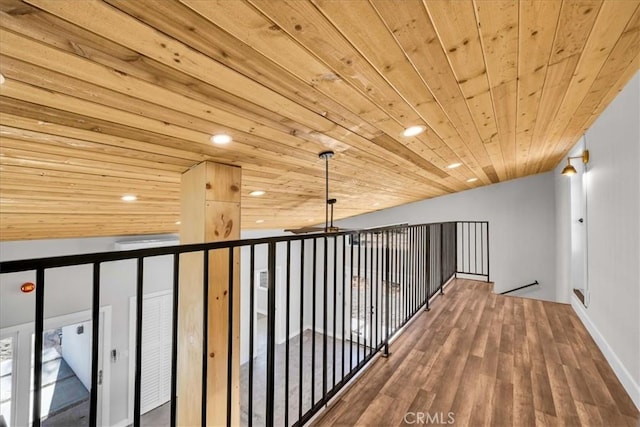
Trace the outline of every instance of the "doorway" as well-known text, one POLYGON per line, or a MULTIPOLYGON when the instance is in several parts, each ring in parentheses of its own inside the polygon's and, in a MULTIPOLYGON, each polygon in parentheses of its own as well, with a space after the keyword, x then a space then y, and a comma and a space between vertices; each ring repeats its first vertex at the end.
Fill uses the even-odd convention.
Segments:
MULTIPOLYGON (((92 330, 91 311, 86 311, 45 319, 43 338, 41 402, 41 422, 43 426, 63 426, 76 425, 80 426, 89 424, 89 399, 91 387, 91 352, 92 330)), ((0 341, 2 353, 0 358, 1 400, 1 413, 8 426, 29 425, 32 421, 34 358, 34 323, 29 323, 0 330, 0 341), (17 399, 16 396, 29 396, 29 399, 17 399)), ((99 369, 97 425, 109 425, 109 386, 110 370, 108 364, 104 365, 102 356, 106 348, 110 347, 110 330, 111 314, 110 307, 102 307, 99 314, 98 371, 99 369)))
MULTIPOLYGON (((586 169, 586 165, 581 161, 573 162, 577 173, 570 177, 571 183, 571 284, 575 293, 586 307, 589 303, 589 295, 587 275, 587 229, 586 188, 587 182, 586 169)), ((585 148, 584 142, 578 146, 580 155, 585 148)))

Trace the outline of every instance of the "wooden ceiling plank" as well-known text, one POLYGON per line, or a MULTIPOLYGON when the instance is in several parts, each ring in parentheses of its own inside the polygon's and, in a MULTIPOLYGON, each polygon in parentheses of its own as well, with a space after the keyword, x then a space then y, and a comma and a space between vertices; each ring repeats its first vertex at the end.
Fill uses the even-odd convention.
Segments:
MULTIPOLYGON (((343 84, 345 79, 350 85, 353 80, 337 74, 334 69, 318 60, 297 44, 292 43, 292 39, 279 25, 268 19, 243 2, 231 2, 217 3, 182 0, 186 4, 206 18, 281 66, 326 95, 343 104, 347 109, 358 112, 360 116, 374 125, 382 124, 381 128, 391 136, 397 138, 404 128, 399 123, 388 123, 389 113, 380 109, 355 88, 360 81, 356 80, 356 86, 343 84)), ((378 105, 391 106, 405 103, 394 91, 395 98, 391 99, 378 100, 378 105)), ((440 171, 430 161, 426 169, 437 174, 447 175, 442 170, 448 163, 442 161, 440 171)), ((285 3, 270 3, 280 9, 285 3)), ((427 150, 428 156, 434 152, 427 150)), ((417 118, 415 111, 410 112, 417 118)), ((404 112, 400 115, 406 115, 411 113, 404 112)), ((405 124, 410 118, 404 118, 405 124)), ((378 137, 371 139, 375 142, 378 137)))
MULTIPOLYGON (((149 117, 140 116, 140 112, 130 117, 131 119, 126 122, 121 119, 117 121, 124 124, 131 123, 135 117, 140 118, 140 125, 144 125, 152 122, 143 119, 155 120, 158 124, 155 129, 162 128, 169 129, 173 123, 180 122, 177 120, 180 116, 179 112, 175 114, 171 112, 155 114, 158 111, 162 111, 162 109, 153 105, 149 109, 142 106, 136 108, 135 102, 125 102, 122 105, 134 111, 144 111, 149 117), (150 114, 152 111, 154 114, 150 114)), ((236 123, 230 126, 248 133, 252 133, 258 136, 263 136, 272 140, 287 142, 294 147, 302 146, 302 142, 296 138, 287 133, 272 131, 266 127, 254 122, 250 122, 245 120, 243 124, 236 123)), ((199 127, 195 125, 196 117, 191 118, 187 117, 181 122, 183 129, 185 125, 192 129, 200 129, 200 134, 195 133, 191 134, 191 139, 196 139, 199 143, 209 144, 208 140, 212 133, 215 133, 216 128, 222 131, 229 131, 227 125, 221 125, 214 122, 210 121, 208 126, 209 132, 204 132, 207 128, 207 123, 203 121, 203 125, 199 127)), ((195 114, 202 116, 206 116, 208 120, 212 120, 211 109, 207 110, 207 106, 203 104, 197 106, 197 109, 190 109, 189 105, 194 104, 195 100, 190 103, 188 99, 173 99, 169 96, 167 96, 166 91, 158 95, 155 101, 162 99, 174 102, 174 105, 180 105, 183 109, 195 114)), ((100 89, 93 88, 97 90, 87 90, 84 100, 88 102, 87 100, 95 101, 100 100, 100 89)), ((95 79, 95 69, 90 73, 86 74, 86 79, 95 79)), ((111 106, 117 106, 117 103, 109 102, 104 102, 102 107, 111 106)), ((60 63, 68 63, 68 57, 63 61, 54 61, 52 65, 60 63)), ((215 110, 215 118, 221 118, 221 112, 215 110)), ((150 89, 143 92, 148 94, 155 92, 150 88, 146 88, 150 89)), ((323 149, 319 144, 315 151, 323 149)), ((230 120, 235 119, 229 115, 225 116, 230 120)), ((32 51, 34 43, 28 44, 32 51)), ((23 49, 18 49, 16 53, 20 54, 23 49)), ((74 67, 74 69, 82 69, 82 67, 74 67)), ((74 96, 79 95, 74 90, 74 96)), ((84 107, 89 104, 83 103, 84 107)), ((13 40, 18 44, 18 40, 13 40)), ((5 50, 4 54, 9 54, 5 50)), ((315 154, 308 153, 310 156, 315 154)), ((80 72, 78 74, 85 74, 80 72)), ((232 130, 231 134, 234 135, 232 130)), ((101 82, 104 84, 104 80, 101 82)), ((174 133, 172 136, 176 136, 174 133)), ((222 152, 223 150, 218 151, 222 152)))
POLYGON ((575 114, 567 125, 562 137, 556 144, 555 155, 549 155, 545 160, 544 169, 548 170, 555 167, 567 154, 571 148, 593 123, 607 106, 624 87, 640 68, 640 20, 636 20, 634 26, 635 30, 627 32, 628 37, 622 36, 611 53, 610 59, 601 70, 592 87, 575 114))
MULTIPOLYGON (((454 152, 458 152, 465 147, 465 143, 422 79, 413 66, 407 59, 405 53, 396 42, 373 6, 366 2, 349 2, 313 1, 318 8, 357 50, 395 89, 421 116, 425 124, 432 128, 436 135, 454 152), (378 46, 387 46, 379 50, 378 46)), ((484 176, 477 166, 485 163, 486 153, 481 146, 465 159, 469 167, 478 171, 479 176, 484 176)), ((455 158, 447 161, 456 162, 455 158)))
POLYGON ((62 138, 92 143, 102 146, 120 148, 129 151, 145 153, 143 155, 157 155, 161 158, 175 159, 186 164, 194 164, 207 159, 207 156, 195 152, 148 143, 141 141, 118 137, 97 132, 93 132, 68 126, 59 125, 55 123, 36 120, 7 113, 3 111, 0 121, 3 125, 2 129, 10 135, 29 132, 33 134, 34 138, 38 135, 43 135, 43 138, 62 138))
POLYGON ((122 224, 133 223, 143 225, 149 223, 162 223, 172 221, 174 224, 177 219, 177 215, 167 214, 156 214, 152 218, 140 216, 132 216, 132 215, 113 218, 107 215, 96 213, 92 214, 72 215, 67 214, 61 215, 53 215, 46 217, 37 214, 27 213, 23 213, 19 215, 13 214, 3 214, 0 214, 0 223, 9 222, 16 224, 40 224, 71 223, 79 225, 90 225, 99 222, 115 224, 122 224))
MULTIPOLYGON (((218 62, 238 71, 265 86, 279 93, 284 94, 289 98, 320 115, 324 114, 329 119, 355 132, 362 132, 364 137, 374 137, 377 132, 375 127, 365 124, 358 115, 346 109, 330 97, 321 96, 319 92, 302 80, 283 78, 287 70, 265 59, 248 45, 240 42, 230 34, 209 22, 186 6, 177 1, 168 2, 163 0, 143 0, 135 2, 115 0, 106 1, 116 8, 192 47, 218 62)), ((216 3, 217 12, 222 13, 227 4, 223 3, 216 3)), ((268 31, 273 32, 279 31, 274 28, 268 31)))
POLYGON ((62 171, 54 169, 9 165, 0 163, 0 182, 4 183, 10 180, 11 176, 17 178, 21 177, 26 180, 33 179, 40 179, 46 182, 63 182, 65 178, 69 179, 71 183, 84 182, 94 183, 97 186, 120 187, 124 189, 135 188, 152 191, 164 188, 170 185, 179 185, 178 182, 173 183, 165 181, 158 181, 147 179, 143 179, 105 175, 97 175, 93 173, 86 173, 74 171, 62 171))
MULTIPOLYGON (((474 176, 489 184, 489 180, 473 155, 469 145, 481 146, 482 142, 454 74, 449 66, 432 24, 423 6, 419 1, 403 2, 403 8, 398 8, 391 2, 382 0, 372 2, 378 14, 389 29, 393 36, 433 95, 435 99, 449 118, 463 141, 473 141, 466 146, 456 147, 455 151, 445 145, 452 153, 445 153, 440 156, 449 161, 443 167, 460 160, 471 169, 472 173, 465 176, 457 175, 463 182, 474 176)), ((452 174, 454 177, 459 170, 454 170, 452 174)))
POLYGON ((184 4, 212 23, 221 28, 256 51, 281 67, 311 87, 332 99, 374 126, 378 122, 389 120, 388 114, 363 95, 360 91, 356 90, 330 67, 320 61, 297 43, 293 43, 288 34, 278 25, 268 19, 250 5, 244 2, 222 2, 218 3, 181 0, 184 4))
POLYGON ((489 84, 496 121, 500 150, 503 160, 506 179, 516 178, 515 139, 518 63, 519 8, 517 2, 491 1, 473 1, 478 21, 478 29, 487 71, 487 77, 489 84))
MULTIPOLYGON (((140 116, 136 114, 89 102, 60 93, 43 90, 17 81, 11 81, 11 84, 3 85, 0 93, 4 96, 42 105, 59 110, 66 111, 120 124, 132 128, 132 133, 128 135, 130 139, 136 139, 135 135, 136 129, 144 129, 162 135, 212 147, 218 158, 228 158, 229 150, 225 148, 218 148, 209 142, 210 135, 172 124, 140 116)), ((249 140, 238 139, 234 144, 234 154, 250 154, 258 152, 263 158, 303 166, 317 159, 318 154, 271 142, 268 150, 260 148, 258 144, 248 145, 249 140)))
MULTIPOLYGON (((303 2, 283 3, 276 2, 254 1, 253 4, 272 20, 294 40, 301 44, 326 64, 338 78, 343 79, 379 105, 389 115, 395 118, 396 122, 377 118, 369 121, 378 127, 389 136, 408 146, 429 138, 423 137, 407 139, 400 136, 404 128, 401 123, 416 123, 417 114, 376 71, 310 3, 303 2), (335 55, 339 50, 340 56, 335 55)), ((272 47, 274 36, 270 34, 266 39, 256 38, 244 41, 263 49, 272 49, 271 56, 276 56, 283 49, 276 49, 272 47)), ((206 14, 208 18, 217 21, 226 15, 210 9, 202 10, 203 6, 211 3, 191 2, 189 4, 197 5, 201 13, 206 14)), ((439 163, 442 170, 451 162, 444 159, 450 159, 453 152, 449 151, 442 161, 432 160, 435 164, 439 163)), ((416 150, 412 147, 415 153, 420 153, 425 159, 435 153, 428 148, 424 150, 416 150)), ((234 30, 233 22, 225 21, 227 30, 234 30)), ((244 7, 241 3, 225 3, 225 6, 244 7)), ((249 31, 237 31, 233 34, 240 38, 249 31)), ((359 114, 367 119, 365 108, 360 108, 359 114)), ((269 26, 270 22, 265 20, 261 23, 263 27, 269 26)), ((438 135, 432 134, 430 138, 439 140, 438 135)), ((246 26, 251 27, 257 24, 251 23, 246 26)), ((235 14, 246 15, 237 11, 235 14)))
POLYGON ((549 65, 554 64, 581 52, 592 28, 598 14, 599 10, 603 3, 603 0, 563 0, 562 6, 552 53, 549 59, 549 65))
MULTIPOLYGON (((34 203, 38 204, 45 200, 50 202, 75 200, 80 199, 85 203, 100 205, 112 204, 118 206, 123 203, 119 195, 114 196, 108 195, 107 199, 104 194, 97 194, 85 191, 59 192, 49 190, 44 200, 41 195, 36 194, 32 191, 7 188, 3 188, 2 197, 12 199, 15 201, 22 200, 25 204, 30 205, 34 203)), ((156 204, 165 204, 166 206, 177 207, 176 197, 161 197, 158 193, 152 194, 145 194, 141 193, 136 195, 137 198, 136 205, 141 206, 151 203, 156 204)))
POLYGON ((546 146, 552 143, 545 137, 550 128, 558 121, 558 111, 574 75, 574 72, 579 59, 579 55, 572 55, 548 66, 533 130, 532 138, 532 142, 524 172, 525 175, 535 174, 543 156, 546 146))
MULTIPOLYGON (((101 84, 104 85, 106 81, 120 82, 120 80, 127 80, 128 76, 123 76, 119 74, 110 73, 104 74, 104 71, 97 68, 91 68, 91 65, 85 61, 77 66, 69 67, 69 63, 73 62, 74 59, 84 61, 80 58, 76 58, 67 55, 64 59, 60 58, 50 60, 50 67, 58 67, 63 63, 66 68, 64 70, 58 69, 58 71, 66 73, 77 73, 80 69, 84 78, 88 79, 101 77, 101 84), (87 66, 92 69, 86 70, 87 66)), ((30 52, 32 56, 26 60, 36 61, 44 55, 51 55, 52 51, 42 51, 40 55, 33 53, 38 44, 24 40, 13 40, 13 45, 18 45, 21 43, 29 43, 29 49, 15 49, 16 55, 21 55, 21 52, 30 52)), ((130 93, 133 91, 132 86, 138 87, 139 82, 134 86, 132 80, 123 87, 121 84, 116 87, 119 90, 130 93)), ((142 93, 154 93, 153 87, 143 87, 142 93)), ((385 160, 385 163, 388 163, 389 157, 387 152, 383 152, 376 155, 382 156, 385 160)), ((369 149, 376 144, 370 144, 367 140, 366 149, 369 149)), ((163 92, 163 97, 166 98, 167 94, 163 92)), ((64 55, 60 51, 57 55, 64 55)), ((196 110, 193 114, 199 114, 196 110)))
POLYGON ((337 140, 349 137, 359 139, 365 144, 368 142, 344 128, 339 128, 332 122, 299 106, 290 100, 227 68, 183 44, 156 31, 136 21, 129 19, 119 11, 94 1, 86 1, 81 9, 76 7, 74 1, 61 0, 53 4, 39 0, 27 0, 28 3, 98 34, 104 37, 199 79, 208 82, 225 90, 233 91, 247 100, 277 111, 286 112, 289 117, 322 132, 330 134, 334 133, 337 140), (93 16, 101 16, 101 20, 95 20, 93 16), (110 31, 117 26, 118 32, 110 31), (133 33, 136 37, 129 37, 133 33))
POLYGON ((150 167, 158 166, 167 170, 184 171, 195 164, 191 161, 156 155, 152 153, 142 153, 137 151, 80 140, 20 129, 0 125, 0 137, 32 144, 34 148, 41 147, 44 152, 50 152, 63 155, 67 152, 76 154, 70 154, 71 157, 85 157, 100 158, 111 161, 118 158, 122 164, 137 164, 150 167), (164 166, 169 164, 171 168, 164 166))
POLYGON ((31 167, 53 170, 79 172, 89 174, 99 175, 103 174, 105 169, 109 170, 113 176, 117 176, 128 178, 146 179, 165 182, 175 182, 179 181, 179 173, 172 176, 165 175, 156 170, 149 170, 142 168, 136 168, 138 172, 133 172, 129 170, 122 170, 115 165, 101 165, 100 162, 84 161, 67 161, 66 157, 46 155, 38 155, 38 153, 6 149, 0 145, 0 163, 7 165, 31 167))
MULTIPOLYGON (((256 121, 268 122, 271 127, 287 132, 292 127, 303 131, 307 129, 285 117, 200 81, 164 65, 71 24, 59 18, 28 5, 23 5, 30 9, 27 11, 20 10, 14 14, 10 11, 2 15, 3 26, 35 40, 45 41, 61 50, 90 60, 118 73, 124 77, 128 75, 169 90, 171 94, 176 93, 181 94, 189 98, 203 102, 214 108, 224 110, 241 117, 256 121)), ((254 57, 248 57, 236 64, 236 68, 243 63, 248 63, 242 70, 245 74, 251 70, 258 70, 267 78, 269 73, 265 69, 265 64, 250 64, 254 57)), ((330 106, 322 105, 322 100, 314 98, 302 103, 308 107, 318 108, 318 112, 335 110, 330 106)), ((304 94, 304 88, 295 86, 289 89, 293 93, 304 94)), ((231 57, 234 52, 225 52, 221 47, 221 52, 231 57)), ((161 6, 174 3, 162 1, 161 6)), ((175 16, 170 15, 173 21, 175 16)), ((360 131, 364 132, 362 125, 360 131)), ((285 87, 278 90, 284 91, 285 87)))
POLYGON ((525 176, 525 170, 529 157, 536 118, 540 102, 549 60, 552 50, 555 33, 562 3, 555 1, 542 1, 526 0, 519 2, 519 18, 518 75, 519 73, 516 130, 516 176, 525 176))
MULTIPOLYGON (((581 104, 585 100, 595 81, 605 64, 609 63, 608 59, 617 43, 623 42, 633 33, 637 34, 640 18, 640 2, 630 1, 626 2, 604 2, 596 15, 588 21, 593 25, 579 57, 579 61, 566 92, 566 95, 560 103, 555 122, 547 130, 543 137, 550 142, 546 145, 543 154, 544 158, 537 162, 536 171, 543 171, 550 164, 544 160, 549 157, 555 158, 563 153, 557 146, 555 142, 560 140, 567 126, 577 114, 581 104)), ((584 16, 586 11, 596 6, 590 3, 585 3, 579 10, 584 16)), ((634 50, 634 43, 629 43, 630 52, 634 50)), ((639 49, 636 36, 635 45, 636 53, 639 49)), ((587 15, 594 15, 593 9, 587 15)), ((628 53, 633 57, 634 53, 628 53)))
MULTIPOLYGON (((149 118, 203 132, 210 135, 221 129, 233 134, 236 129, 244 133, 250 133, 261 137, 283 142, 287 142, 293 146, 299 147, 303 145, 303 141, 291 135, 292 128, 284 132, 280 130, 273 130, 259 123, 237 118, 234 123, 222 124, 213 120, 217 112, 204 118, 188 115, 174 109, 167 108, 167 104, 155 104, 125 95, 39 67, 19 61, 9 57, 3 56, 3 70, 7 73, 6 77, 51 91, 63 93, 73 93, 74 97, 140 115, 149 118)), ((316 146, 316 151, 326 148, 319 144, 304 144, 309 150, 316 146)), ((190 110, 186 103, 178 104, 185 110, 190 110)), ((156 103, 164 100, 157 99, 156 103)))
POLYGON ((503 158, 499 150, 487 151, 487 146, 498 134, 496 121, 491 100, 491 96, 486 67, 479 36, 473 4, 470 0, 466 1, 448 2, 436 1, 424 3, 446 56, 469 108, 470 112, 484 145, 489 161, 483 164, 483 168, 493 167, 500 179, 506 179, 506 175, 503 158))
POLYGON ((51 2, 40 0, 24 0, 28 3, 88 30, 125 47, 229 92, 233 92, 247 100, 272 110, 286 113, 291 119, 299 121, 320 131, 330 131, 336 124, 309 110, 261 84, 234 71, 176 40, 134 19, 109 5, 93 0, 83 1, 83 7, 77 7, 77 1, 62 0, 51 2), (97 15, 101 19, 94 19, 97 15), (118 31, 112 30, 118 27, 118 31))
POLYGON ((90 181, 83 185, 74 180, 73 182, 65 182, 58 180, 55 182, 48 181, 44 179, 26 179, 22 173, 22 179, 17 179, 15 175, 10 175, 4 178, 0 183, 0 190, 17 191, 30 191, 37 194, 41 197, 40 192, 67 193, 71 192, 77 195, 85 194, 85 193, 112 197, 115 196, 120 197, 125 194, 134 193, 137 195, 152 196, 158 193, 162 193, 163 197, 175 200, 179 199, 180 196, 176 185, 172 185, 158 186, 154 189, 146 189, 139 186, 127 188, 121 185, 105 186, 102 182, 99 187, 96 182, 90 181))

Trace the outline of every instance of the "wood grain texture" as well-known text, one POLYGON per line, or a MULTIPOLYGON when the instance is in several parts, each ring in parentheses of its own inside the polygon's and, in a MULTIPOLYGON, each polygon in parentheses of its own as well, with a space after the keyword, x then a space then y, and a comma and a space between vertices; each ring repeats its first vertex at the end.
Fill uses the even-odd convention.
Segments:
POLYGON ((493 294, 491 284, 467 280, 456 279, 431 306, 431 311, 420 315, 390 347, 391 356, 386 359, 380 358, 333 403, 314 424, 319 426, 374 425, 415 425, 416 413, 420 412, 445 418, 428 424, 446 424, 448 413, 452 414, 456 425, 482 426, 537 425, 599 425, 636 426, 640 421, 640 415, 593 340, 569 305, 493 294))
MULTIPOLYGON (((178 424, 186 426, 207 425, 223 425, 227 423, 228 352, 231 345, 232 362, 231 385, 231 425, 238 425, 240 418, 240 401, 239 397, 240 367, 239 343, 240 333, 240 258, 239 247, 232 250, 222 249, 201 253, 185 254, 181 255, 178 322, 179 328, 178 340, 182 350, 178 358, 178 424), (208 300, 207 353, 206 424, 201 419, 201 401, 193 396, 202 396, 203 360, 203 272, 205 255, 208 257, 208 300), (230 306, 234 314, 230 325, 229 318, 230 306), (233 338, 229 344, 229 330, 233 338), (233 270, 228 269, 233 260, 233 270)), ((202 162, 183 174, 181 182, 181 214, 185 221, 181 226, 180 238, 181 244, 236 240, 240 238, 240 193, 242 174, 241 168, 209 162, 202 162)))
POLYGON ((322 223, 324 216, 324 164, 317 154, 330 148, 337 153, 331 164, 331 185, 337 219, 551 170, 640 67, 640 0, 521 0, 409 0, 403 1, 267 0, 226 1, 208 0, 0 0, 0 70, 6 81, 0 88, 0 240, 178 232, 180 174, 205 160, 243 167, 241 228, 292 228, 322 223), (226 132, 235 140, 225 147, 209 143, 211 134, 226 132), (423 134, 408 138, 401 135, 404 128, 417 123, 427 127, 423 134), (119 197, 127 192, 138 195, 137 203, 124 205, 119 197), (258 189, 268 192, 258 199, 248 194, 258 189))

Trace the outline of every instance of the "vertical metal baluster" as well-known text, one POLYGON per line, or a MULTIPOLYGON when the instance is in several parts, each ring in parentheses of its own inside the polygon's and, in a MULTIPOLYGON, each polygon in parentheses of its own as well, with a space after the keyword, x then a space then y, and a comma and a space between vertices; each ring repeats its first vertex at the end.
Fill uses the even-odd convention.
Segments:
POLYGON ((203 325, 202 352, 202 372, 201 395, 201 422, 203 426, 206 426, 207 418, 207 398, 208 376, 208 326, 209 286, 209 251, 205 250, 203 253, 203 325))
POLYGON ((140 427, 141 403, 141 383, 142 361, 142 327, 143 305, 143 286, 144 264, 144 258, 137 258, 137 275, 136 298, 136 340, 134 386, 134 408, 133 421, 134 427, 140 427))
POLYGON ((335 385, 336 381, 336 330, 337 312, 336 314, 337 306, 337 282, 336 284, 337 276, 337 241, 338 237, 336 236, 332 238, 334 243, 333 248, 334 248, 333 271, 333 310, 332 315, 333 323, 332 321, 333 327, 332 364, 333 368, 332 373, 332 390, 335 385))
POLYGON ((268 301, 267 338, 266 397, 266 404, 265 425, 268 427, 273 427, 274 423, 275 397, 275 340, 276 284, 276 246, 275 242, 269 242, 268 247, 268 301))
POLYGON ((419 242, 420 250, 419 275, 420 273, 419 287, 420 297, 417 311, 419 311, 425 303, 426 295, 426 288, 425 290, 426 283, 425 276, 426 272, 425 263, 425 243, 424 226, 420 226, 419 242))
POLYGON ((177 375, 178 331, 179 285, 180 255, 177 253, 173 253, 173 281, 172 334, 172 345, 171 352, 172 356, 171 381, 171 397, 170 420, 171 427, 175 427, 177 424, 177 375))
POLYGON ((432 295, 431 292, 432 283, 431 276, 432 271, 431 264, 431 244, 430 246, 431 238, 431 230, 429 225, 427 225, 425 233, 426 257, 426 270, 427 268, 426 277, 426 285, 427 293, 426 298, 425 311, 430 311, 429 300, 432 295))
POLYGON ((361 337, 360 328, 360 319, 361 307, 360 303, 361 295, 360 289, 361 277, 360 266, 361 268, 362 247, 367 244, 361 239, 361 235, 359 232, 359 243, 357 257, 357 311, 358 315, 356 320, 358 329, 357 334, 357 364, 361 363, 360 362, 360 335, 361 337))
POLYGON ((454 233, 454 261, 453 266, 456 279, 459 270, 458 259, 458 224, 457 222, 453 224, 455 224, 454 233))
MULTIPOLYGON (((353 368, 353 326, 352 322, 353 318, 353 281, 354 259, 354 246, 355 234, 351 234, 352 237, 350 251, 350 273, 349 280, 350 306, 349 319, 350 348, 349 371, 351 372, 353 368)), ((359 241, 359 232, 358 235, 358 243, 359 241)))
POLYGON ((322 351, 323 355, 322 366, 322 401, 324 402, 326 398, 327 386, 327 345, 328 321, 327 316, 328 312, 327 308, 328 302, 328 294, 327 296, 328 288, 328 239, 326 235, 323 239, 323 295, 322 299, 323 315, 323 334, 322 351))
POLYGON ((411 280, 411 300, 410 317, 412 317, 415 312, 416 296, 416 284, 415 280, 416 268, 416 263, 417 255, 415 251, 416 245, 416 227, 413 227, 411 237, 411 280))
POLYGON ((98 365, 99 353, 99 323, 100 301, 100 263, 93 263, 92 292, 92 330, 91 363, 91 379, 90 402, 90 416, 89 423, 90 427, 97 427, 97 400, 99 384, 98 385, 99 369, 98 365))
POLYGON ((440 224, 440 254, 439 252, 440 258, 440 295, 444 294, 443 289, 444 282, 443 263, 443 253, 444 235, 444 231, 443 224, 440 224))
POLYGON ((403 278, 402 293, 402 324, 406 323, 407 316, 408 294, 408 263, 409 241, 409 237, 410 229, 411 228, 407 227, 402 237, 403 243, 403 257, 402 268, 403 272, 402 274, 403 278))
MULTIPOLYGON (((233 331, 234 303, 234 248, 229 246, 229 252, 228 256, 229 260, 228 269, 228 326, 227 349, 227 427, 231 427, 232 409, 232 390, 233 386, 232 382, 233 374, 233 344, 234 340, 233 331)), ((270 340, 268 336, 266 340, 270 340)))
POLYGON ((467 271, 466 267, 464 265, 464 221, 461 221, 460 224, 460 259, 462 262, 462 270, 465 274, 467 271))
POLYGON ((317 263, 317 239, 314 237, 313 242, 312 274, 312 348, 311 355, 312 359, 311 364, 311 407, 315 406, 315 367, 316 321, 316 291, 317 263))
POLYGON ((467 222, 467 229, 468 227, 467 234, 467 241, 468 259, 468 263, 469 263, 467 272, 468 271, 470 274, 471 270, 471 260, 470 233, 471 233, 470 230, 471 227, 470 222, 467 222))
POLYGON ((486 222, 487 228, 487 282, 490 282, 490 256, 489 258, 490 250, 489 252, 490 244, 489 224, 489 222, 486 222))
POLYGON ((481 269, 481 274, 484 275, 484 246, 485 248, 484 241, 484 225, 482 222, 480 226, 481 240, 481 247, 480 251, 481 263, 480 261, 481 269))
POLYGON ((370 349, 371 342, 367 338, 367 319, 368 315, 371 310, 370 303, 367 299, 368 274, 369 256, 368 256, 371 251, 371 246, 373 239, 371 233, 367 233, 366 244, 364 254, 364 302, 365 306, 364 315, 364 326, 363 337, 365 344, 364 355, 365 359, 368 355, 368 349, 370 349))
POLYGON ((478 272, 478 255, 477 250, 478 252, 477 243, 477 222, 474 222, 474 252, 475 256, 474 263, 474 273, 477 274, 478 272))
POLYGON ((345 347, 346 333, 345 329, 346 307, 346 296, 345 292, 346 272, 346 247, 347 235, 343 235, 342 242, 342 302, 342 331, 341 335, 342 337, 341 368, 341 382, 344 382, 345 372, 345 347))
POLYGON ((389 355, 390 321, 391 319, 390 310, 391 307, 390 302, 390 253, 389 232, 385 231, 383 242, 384 248, 384 277, 383 281, 385 285, 385 334, 383 357, 388 357, 389 355))
POLYGON ((250 245, 250 266, 249 270, 250 274, 249 303, 250 304, 249 309, 250 313, 249 322, 249 355, 248 378, 248 400, 247 421, 249 427, 253 426, 253 387, 254 383, 253 379, 254 369, 254 348, 255 296, 255 245, 250 245))
MULTIPOLYGON (((379 343, 379 332, 380 312, 381 312, 379 302, 380 273, 380 260, 379 256, 380 234, 376 232, 375 239, 376 242, 375 247, 375 263, 376 265, 375 270, 372 269, 375 274, 375 281, 372 280, 372 285, 375 286, 375 304, 373 304, 373 292, 372 295, 372 306, 374 306, 375 314, 375 337, 372 341, 375 349, 379 343)), ((373 335, 373 329, 372 332, 373 335)))
POLYGON ((402 247, 401 243, 402 241, 401 236, 402 228, 399 228, 393 239, 395 243, 396 247, 396 253, 394 265, 395 265, 394 274, 397 287, 396 291, 394 319, 395 320, 393 329, 396 330, 400 327, 400 303, 402 292, 401 283, 402 285, 402 280, 401 276, 402 272, 400 262, 400 258, 402 247))
POLYGON ((301 246, 300 255, 300 306, 299 329, 299 360, 298 405, 298 420, 302 419, 303 395, 303 364, 304 354, 303 350, 304 316, 304 272, 305 250, 305 245, 306 241, 304 239, 300 241, 301 246))
POLYGON ((41 399, 42 377, 42 361, 43 343, 44 321, 44 285, 45 281, 43 268, 36 269, 36 293, 35 312, 34 361, 33 384, 33 403, 32 412, 33 416, 32 427, 40 427, 41 423, 41 399))
POLYGON ((285 345, 285 404, 284 421, 285 427, 289 426, 288 414, 289 412, 289 381, 290 337, 290 298, 291 276, 291 241, 287 241, 286 248, 286 264, 287 268, 286 277, 286 317, 285 334, 286 338, 285 345))

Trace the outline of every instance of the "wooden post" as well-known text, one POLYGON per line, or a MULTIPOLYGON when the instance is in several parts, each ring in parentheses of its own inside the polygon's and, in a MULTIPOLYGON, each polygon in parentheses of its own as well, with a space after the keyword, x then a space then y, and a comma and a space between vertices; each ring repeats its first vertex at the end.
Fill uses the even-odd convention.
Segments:
MULTIPOLYGON (((181 184, 181 224, 180 239, 182 244, 235 240, 240 238, 240 222, 241 168, 209 162, 203 162, 183 174, 181 184)), ((202 426, 202 416, 201 395, 203 379, 203 281, 204 255, 199 253, 181 255, 180 265, 178 359, 178 389, 177 426, 202 426)), ((209 259, 208 324, 207 375, 206 398, 206 425, 227 425, 228 334, 229 330, 229 249, 210 251, 209 259)), ((235 248, 233 257, 234 265, 233 277, 232 360, 232 383, 231 425, 239 425, 239 368, 240 252, 235 248)))

